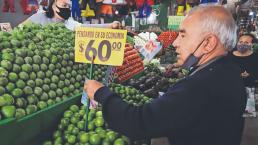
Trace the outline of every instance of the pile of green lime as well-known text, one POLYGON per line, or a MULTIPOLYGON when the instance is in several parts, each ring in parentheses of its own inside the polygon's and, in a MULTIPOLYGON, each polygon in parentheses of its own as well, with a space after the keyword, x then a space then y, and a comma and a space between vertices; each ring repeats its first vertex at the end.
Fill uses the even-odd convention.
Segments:
POLYGON ((88 117, 88 122, 89 120, 88 127, 88 132, 85 131, 85 124, 86 116, 85 111, 86 109, 84 105, 80 107, 76 105, 72 105, 67 111, 65 111, 57 130, 53 133, 53 137, 51 141, 47 141, 42 144, 45 145, 72 145, 70 144, 77 145, 126 145, 130 144, 128 138, 113 131, 109 129, 107 129, 107 125, 105 123, 102 115, 102 111, 99 111, 91 109, 89 112, 88 117))
POLYGON ((121 96, 123 100, 130 104, 132 104, 136 106, 140 106, 144 104, 148 103, 152 101, 152 98, 150 98, 146 96, 141 92, 132 87, 128 86, 124 86, 120 84, 117 84, 113 83, 109 85, 110 90, 111 90, 116 93, 120 96, 121 96))
MULTIPOLYGON (((89 72, 90 67, 86 64, 74 62, 74 41, 75 37, 74 32, 69 30, 62 24, 52 24, 44 26, 36 24, 28 24, 14 29, 11 33, 4 32, 0 32, 0 113, 0 120, 3 119, 16 117, 18 119, 59 102, 82 92, 83 84, 86 76, 89 72)), ((98 66, 96 65, 94 73, 94 79, 100 80, 104 79, 106 66, 98 66)))

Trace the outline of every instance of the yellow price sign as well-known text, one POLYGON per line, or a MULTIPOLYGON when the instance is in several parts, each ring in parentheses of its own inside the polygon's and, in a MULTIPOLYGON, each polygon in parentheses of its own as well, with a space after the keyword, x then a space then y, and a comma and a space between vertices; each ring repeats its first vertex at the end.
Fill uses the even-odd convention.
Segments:
POLYGON ((125 30, 110 29, 96 28, 79 27, 76 29, 75 40, 75 62, 90 63, 91 63, 93 58, 95 58, 94 60, 94 64, 101 64, 106 65, 121 66, 123 62, 126 39, 127 31, 125 30))

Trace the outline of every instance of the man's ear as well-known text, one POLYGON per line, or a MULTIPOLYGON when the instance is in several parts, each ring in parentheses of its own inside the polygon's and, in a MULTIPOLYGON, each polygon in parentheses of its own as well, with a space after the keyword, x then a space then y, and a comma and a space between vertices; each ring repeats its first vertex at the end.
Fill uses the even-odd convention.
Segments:
POLYGON ((206 54, 212 51, 217 47, 218 43, 218 38, 214 35, 211 34, 207 37, 205 45, 203 46, 203 50, 204 54, 206 54))

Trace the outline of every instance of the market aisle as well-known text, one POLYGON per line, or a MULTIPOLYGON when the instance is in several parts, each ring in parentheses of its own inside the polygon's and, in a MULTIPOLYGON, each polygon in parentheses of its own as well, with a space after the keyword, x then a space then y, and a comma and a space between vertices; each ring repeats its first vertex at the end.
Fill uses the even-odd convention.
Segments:
POLYGON ((246 118, 245 123, 245 127, 243 136, 242 140, 242 144, 240 145, 257 145, 258 143, 258 117, 254 118, 246 118))
POLYGON ((16 26, 28 18, 31 15, 24 15, 23 13, 19 2, 21 1, 19 0, 15 0, 15 6, 16 12, 14 13, 4 13, 2 12, 3 0, 0 0, 0 23, 7 22, 11 23, 12 28, 16 26))

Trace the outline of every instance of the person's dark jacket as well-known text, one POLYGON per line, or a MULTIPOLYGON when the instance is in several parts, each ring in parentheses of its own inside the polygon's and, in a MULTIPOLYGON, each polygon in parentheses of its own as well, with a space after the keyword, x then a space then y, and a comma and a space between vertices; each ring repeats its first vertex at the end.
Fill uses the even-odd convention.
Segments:
POLYGON ((126 103, 116 94, 110 91, 107 87, 103 87, 96 92, 94 99, 102 104, 104 118, 107 122, 109 127, 132 138, 138 139, 168 136, 171 145, 240 145, 244 122, 242 115, 244 111, 246 103, 246 95, 243 83, 239 76, 240 70, 237 66, 226 58, 221 58, 208 65, 194 74, 187 77, 177 83, 166 92, 161 98, 153 100, 151 103, 138 107, 126 103))

